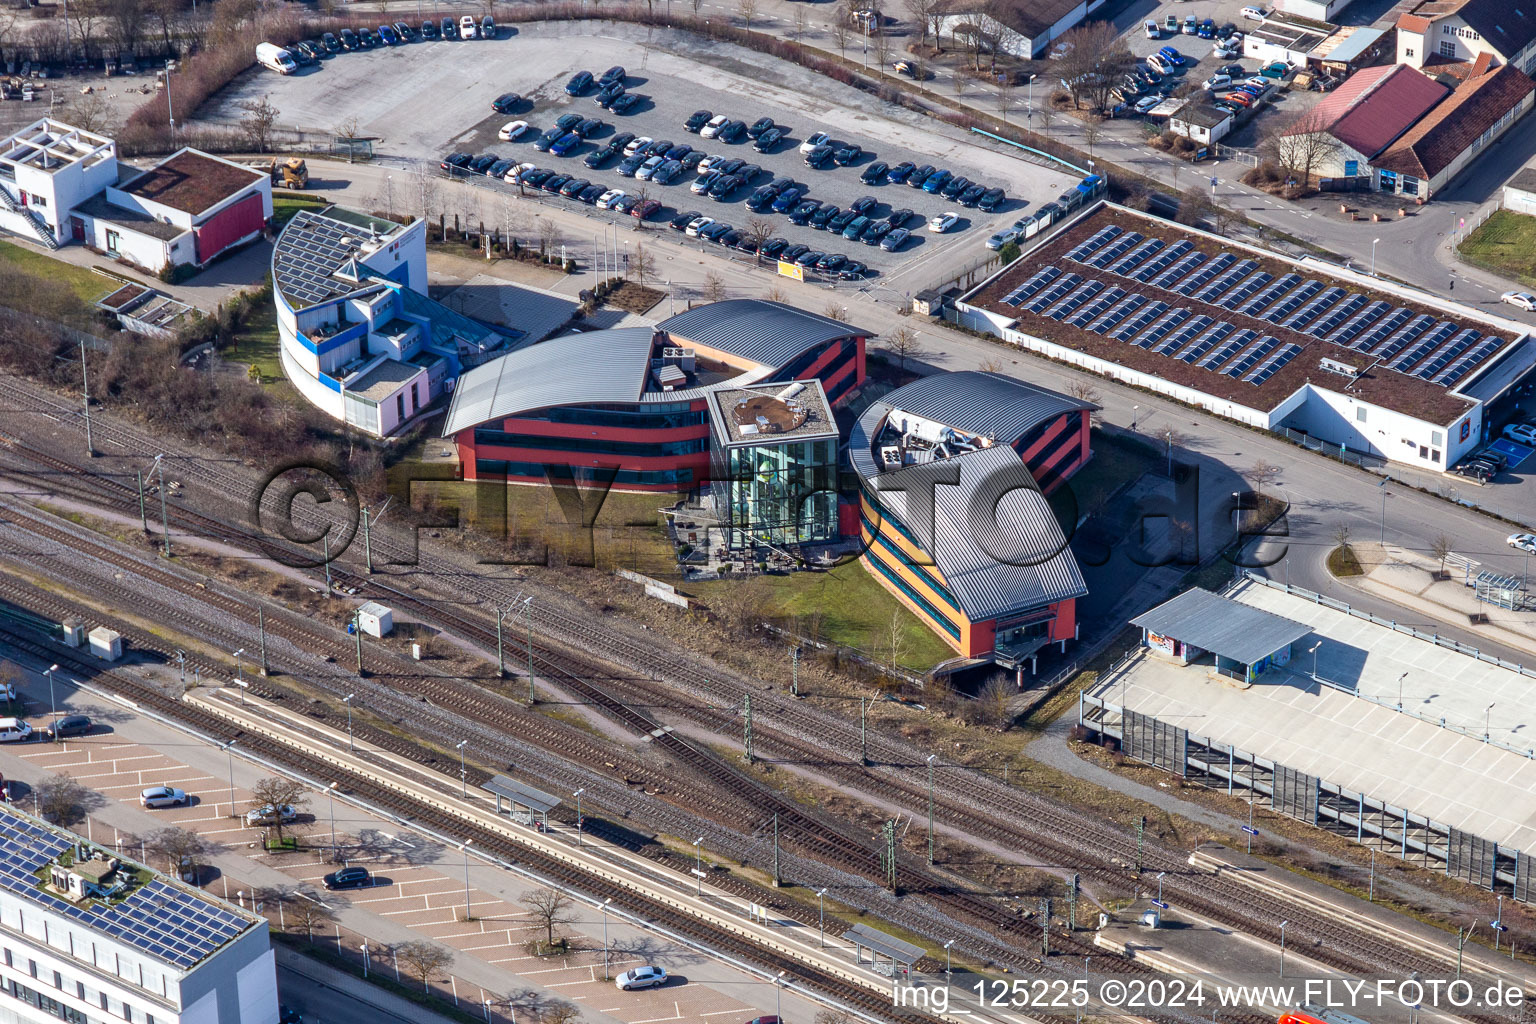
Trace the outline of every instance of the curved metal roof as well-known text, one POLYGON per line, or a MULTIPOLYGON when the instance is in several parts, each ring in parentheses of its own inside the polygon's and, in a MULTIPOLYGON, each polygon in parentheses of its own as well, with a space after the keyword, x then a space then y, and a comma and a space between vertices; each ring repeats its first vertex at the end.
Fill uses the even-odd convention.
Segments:
POLYGON ((639 401, 646 383, 654 331, 651 327, 623 328, 573 335, 526 347, 472 369, 459 378, 444 428, 445 437, 495 419, 502 419, 530 409, 562 405, 639 401))
POLYGON ((1069 397, 1009 376, 987 371, 957 371, 924 377, 891 391, 880 399, 885 405, 968 432, 1010 444, 1035 427, 1064 413, 1097 408, 1093 403, 1069 397))
POLYGON ((782 365, 808 348, 839 338, 859 336, 870 337, 870 332, 852 325, 776 302, 753 299, 733 299, 699 306, 661 322, 657 327, 678 339, 685 339, 763 364, 782 365))
POLYGON ((904 388, 869 406, 849 435, 852 466, 886 512, 911 533, 930 556, 961 609, 974 622, 1085 595, 1088 591, 1065 535, 1051 507, 1015 451, 1003 443, 932 463, 883 471, 874 458, 873 442, 891 408, 886 401, 904 388))

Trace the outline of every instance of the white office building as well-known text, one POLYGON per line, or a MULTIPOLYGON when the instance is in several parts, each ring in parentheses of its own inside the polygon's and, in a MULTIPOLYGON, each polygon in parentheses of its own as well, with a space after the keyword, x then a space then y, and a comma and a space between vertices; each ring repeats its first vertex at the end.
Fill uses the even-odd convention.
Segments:
POLYGON ((0 1024, 239 1024, 275 1024, 278 1018, 275 964, 265 920, 170 877, 114 855, 77 836, 7 807, 0 808, 0 1024))

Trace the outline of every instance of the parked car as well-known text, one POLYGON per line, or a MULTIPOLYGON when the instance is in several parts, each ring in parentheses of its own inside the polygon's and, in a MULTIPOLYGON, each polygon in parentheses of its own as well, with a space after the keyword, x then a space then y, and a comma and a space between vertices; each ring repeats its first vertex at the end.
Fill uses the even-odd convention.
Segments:
POLYGON ((598 209, 607 210, 611 208, 620 199, 627 194, 621 189, 614 188, 604 191, 595 204, 598 209))
POLYGON ((182 806, 187 805, 189 798, 185 790, 165 785, 158 785, 145 788, 141 791, 140 798, 141 806, 148 809, 155 809, 176 806, 182 806))
POLYGON ((634 176, 637 181, 649 181, 657 169, 665 163, 665 158, 660 156, 649 156, 637 170, 634 176))
POLYGON ((559 191, 559 195, 565 198, 574 198, 580 195, 580 193, 592 184, 589 179, 574 177, 561 186, 559 191))
POLYGON ((817 250, 809 250, 795 259, 795 264, 803 268, 812 269, 821 260, 826 257, 827 253, 817 250))
POLYGON ((687 237, 697 237, 701 231, 716 223, 714 219, 707 216, 702 215, 694 219, 686 228, 685 233, 687 237))
POLYGON ((1161 38, 1162 34, 1160 27, 1155 20, 1148 20, 1144 22, 1144 31, 1146 38, 1155 40, 1161 38))
POLYGON ((620 147, 614 146, 611 142, 607 145, 595 150, 587 155, 583 161, 585 166, 590 169, 598 169, 606 164, 620 152, 620 147))
POLYGON ((655 184, 668 185, 675 183, 683 173, 683 166, 680 161, 668 159, 653 174, 651 179, 655 184))
POLYGON ((745 166, 745 161, 739 158, 730 158, 724 160, 716 165, 714 169, 724 174, 732 175, 737 174, 742 167, 745 166))
POLYGON ((759 153, 770 153, 785 136, 786 131, 782 128, 776 126, 769 129, 757 138, 752 147, 759 153))
POLYGON ((498 32, 498 28, 493 17, 488 14, 481 18, 479 27, 481 39, 493 39, 497 38, 498 32))
POLYGON ((623 991, 627 991, 664 985, 668 979, 667 972, 661 966, 648 965, 624 971, 615 978, 616 987, 623 991))
POLYGON ((534 168, 520 174, 518 183, 527 188, 542 189, 545 182, 557 175, 552 169, 534 168))
POLYGON ((454 152, 445 157, 440 163, 440 169, 446 172, 453 173, 464 170, 474 158, 472 154, 461 152, 454 152))
POLYGON ((736 249, 740 244, 746 237, 746 232, 741 229, 733 229, 715 237, 711 240, 722 247, 736 249))
POLYGON ((518 162, 510 159, 502 159, 493 164, 485 173, 489 177, 503 179, 506 173, 512 169, 518 162))
POLYGON ((50 740, 68 736, 84 735, 90 732, 93 725, 92 720, 87 716, 79 714, 63 716, 44 730, 45 737, 50 740))
POLYGON ((1202 88, 1211 92, 1231 86, 1233 80, 1230 75, 1223 73, 1217 73, 1205 80, 1202 84, 1202 88))
POLYGON ((680 213, 669 221, 669 225, 673 230, 680 231, 685 231, 690 223, 703 215, 698 211, 687 211, 680 213))
POLYGON ((951 178, 938 190, 938 194, 947 199, 955 199, 973 184, 970 179, 962 175, 951 178))
POLYGON ((918 189, 922 188, 926 180, 935 173, 935 168, 931 165, 925 164, 910 172, 906 179, 906 183, 909 187, 918 189))
POLYGON ((1507 539, 1507 545, 1531 553, 1536 553, 1536 535, 1529 533, 1518 533, 1510 535, 1507 539))
POLYGON ((327 32, 322 35, 321 40, 323 46, 327 53, 333 55, 342 51, 343 48, 335 33, 327 32))
POLYGON ((706 195, 721 175, 719 171, 708 171, 698 175, 690 187, 690 193, 697 195, 706 195))
POLYGON ((890 166, 884 161, 874 161, 866 167, 860 176, 861 182, 867 185, 873 185, 880 184, 886 181, 890 166))
POLYGON ((280 821, 286 823, 296 820, 297 812, 293 806, 285 804, 277 806, 267 804, 247 812, 244 817, 245 824, 249 827, 266 826, 280 821))
POLYGON ((378 36, 384 45, 389 46, 395 46, 401 42, 391 26, 387 24, 379 25, 377 29, 378 36))
POLYGON ((755 140, 759 138, 767 131, 775 126, 774 120, 770 117, 765 116, 760 118, 747 127, 746 132, 748 138, 755 140))
POLYGON ((853 209, 843 209, 827 219, 825 225, 828 231, 840 235, 849 224, 861 215, 853 209))
POLYGON ((1249 93, 1235 91, 1225 94, 1221 99, 1228 104, 1233 104, 1245 108, 1252 108, 1254 99, 1249 93))
POLYGON ((659 200, 653 199, 645 199, 634 204, 628 211, 632 217, 642 221, 653 215, 661 209, 663 204, 659 200))
POLYGON ((626 69, 622 66, 615 65, 606 70, 598 80, 599 85, 605 87, 615 83, 619 84, 623 84, 627 77, 626 69))
POLYGON ((594 97, 594 104, 605 109, 611 109, 612 105, 627 92, 622 84, 611 84, 600 88, 594 97))
POLYGON ((420 30, 421 35, 424 40, 436 40, 440 38, 440 31, 437 23, 432 20, 427 20, 422 23, 420 30))
POLYGON ((952 173, 946 169, 940 169, 930 174, 924 181, 922 188, 925 193, 936 194, 952 179, 952 173))
POLYGON ((446 16, 441 19, 440 26, 442 39, 447 40, 454 40, 459 38, 457 23, 451 16, 446 16))
POLYGON ((764 186, 757 188, 745 202, 746 208, 753 212, 764 212, 771 204, 777 193, 771 186, 764 186))
POLYGON ((829 135, 824 132, 815 132, 802 142, 799 148, 799 152, 803 156, 808 154, 813 150, 820 146, 827 145, 832 141, 829 135))
POLYGON ((806 186, 795 184, 783 190, 773 202, 771 208, 773 212, 784 213, 793 208, 806 194, 808 190, 806 186))
POLYGON ((324 876, 323 883, 325 889, 333 891, 369 887, 372 883, 372 877, 368 869, 361 866, 347 866, 324 876))
POLYGON ((855 280, 862 278, 866 275, 868 268, 863 262, 850 260, 838 270, 837 275, 840 279, 855 280))
POLYGON ((1163 102, 1164 97, 1160 95, 1154 95, 1140 98, 1132 105, 1135 112, 1144 114, 1150 111, 1163 102))
POLYGON ((728 201, 729 195, 741 186, 742 182, 739 176, 733 174, 721 173, 711 186, 708 192, 709 197, 718 202, 728 201))
POLYGON ((592 73, 586 70, 581 70, 574 74, 565 86, 565 90, 568 95, 576 96, 583 95, 592 85, 594 81, 592 73))
POLYGON ((340 45, 343 50, 348 51, 355 51, 361 49, 362 45, 356 33, 351 28, 343 28, 340 33, 340 45))
POLYGON ((589 205, 595 205, 596 201, 606 190, 606 186, 599 184, 591 184, 584 188, 574 197, 584 204, 589 205))
POLYGON ((681 162, 685 173, 696 173, 699 165, 707 158, 707 154, 698 150, 694 150, 682 158, 681 162))
POLYGON ((750 184, 764 172, 758 164, 745 163, 727 172, 734 174, 742 179, 744 184, 750 184))
POLYGON ((622 177, 634 177, 637 171, 647 158, 641 154, 635 154, 624 159, 616 168, 616 172, 622 177))
POLYGON ((697 134, 701 132, 702 128, 711 121, 714 116, 711 111, 702 109, 693 113, 684 121, 683 126, 688 132, 697 134))
POLYGON ((16 717, 0 718, 0 743, 23 742, 30 740, 33 736, 33 730, 30 725, 16 717))
POLYGON ((763 259, 776 259, 789 245, 788 240, 781 237, 776 237, 767 241, 758 251, 758 256, 763 259))
POLYGON ((797 262, 800 256, 811 250, 810 247, 804 244, 795 244, 787 247, 780 252, 777 258, 781 262, 793 264, 797 262))
POLYGON ((503 125, 498 132, 498 138, 502 141, 514 141, 529 133, 531 127, 526 120, 516 120, 503 125))
POLYGON ((540 190, 549 194, 558 194, 562 187, 571 180, 572 175, 556 173, 542 180, 539 185, 540 190))
POLYGON ((973 184, 957 196, 957 202, 963 207, 971 208, 977 206, 988 191, 986 186, 978 184, 973 184))
POLYGON ((730 122, 730 118, 725 115, 712 116, 698 131, 702 139, 714 139, 723 127, 730 122))
POLYGON ((890 169, 886 177, 887 182, 891 184, 900 184, 906 182, 915 170, 915 165, 909 161, 903 161, 890 169))
POLYGON ((1182 27, 1183 34, 1190 35, 1196 35, 1198 31, 1199 21, 1194 15, 1189 15, 1184 20, 1182 27))
POLYGON ((859 239, 864 245, 877 245, 894 229, 888 220, 874 220, 867 225, 859 239))
POLYGON ((985 191, 978 203, 978 207, 984 212, 994 212, 1007 202, 1007 198, 1005 190, 1001 188, 990 188, 985 191))
POLYGON ((477 25, 475 17, 470 14, 464 14, 460 19, 458 27, 460 38, 467 40, 471 40, 476 38, 478 33, 477 25))
POLYGON ((1239 12, 1242 17, 1249 20, 1253 20, 1262 21, 1268 16, 1268 12, 1260 8, 1252 6, 1245 6, 1239 12))
POLYGON ((698 237, 707 241, 714 242, 732 230, 732 226, 728 222, 717 221, 699 232, 698 237))
POLYGON ((928 229, 935 233, 945 233, 951 230, 958 224, 959 216, 951 211, 933 216, 928 223, 928 229))
POLYGON ((623 214, 630 214, 640 202, 639 195, 627 195, 614 204, 613 211, 623 214))
POLYGON ((720 128, 716 135, 716 140, 729 144, 734 144, 743 140, 746 136, 746 122, 739 120, 732 120, 720 128))
POLYGON ((1023 235, 1026 224, 1024 218, 1016 221, 1010 226, 995 233, 986 240, 985 245, 990 250, 996 251, 1013 242, 1017 242, 1023 235))
POLYGON ((571 126, 570 130, 584 139, 588 139, 602 130, 605 126, 605 122, 597 118, 586 118, 571 126))
POLYGON ((630 157, 639 154, 643 154, 654 141, 651 137, 640 136, 631 138, 625 145, 623 149, 623 156, 630 157))
POLYGON ((647 98, 641 94, 625 93, 613 101, 608 108, 611 112, 621 115, 629 114, 647 98))
POLYGON ((914 215, 914 211, 907 208, 903 208, 891 212, 886 219, 889 224, 894 228, 904 228, 914 215))
POLYGON ((1518 307, 1526 311, 1536 311, 1536 296, 1523 292, 1509 291, 1501 295, 1501 301, 1518 307))
POLYGON ((804 161, 806 165, 815 169, 821 169, 831 162, 833 151, 831 147, 826 145, 820 145, 812 149, 806 154, 804 161))
POLYGON ((856 144, 852 144, 834 151, 833 156, 834 162, 839 166, 848 166, 860 159, 863 155, 863 150, 856 144))
POLYGON ((851 241, 857 239, 872 222, 870 217, 863 215, 856 215, 843 229, 841 233, 843 238, 851 241))
POLYGON ((1164 29, 1169 35, 1178 34, 1180 26, 1178 16, 1174 14, 1170 14, 1166 16, 1164 24, 1164 29))
POLYGON ((824 229, 831 218, 841 214, 841 208, 833 204, 822 205, 817 200, 805 200, 791 212, 790 218, 793 223, 802 224, 807 224, 815 229, 824 229))
POLYGON ((1213 19, 1207 18, 1201 21, 1198 27, 1197 34, 1200 38, 1213 39, 1216 37, 1217 27, 1213 19))
POLYGON ((1536 426, 1525 423, 1513 423, 1505 426, 1501 432, 1503 437, 1525 445, 1536 446, 1536 426))

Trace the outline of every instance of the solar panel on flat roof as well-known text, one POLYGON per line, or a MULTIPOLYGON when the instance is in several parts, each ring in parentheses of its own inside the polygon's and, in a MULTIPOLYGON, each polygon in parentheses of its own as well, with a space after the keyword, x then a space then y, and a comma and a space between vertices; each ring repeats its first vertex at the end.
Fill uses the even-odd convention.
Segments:
POLYGON ((1357 333, 1373 322, 1375 315, 1372 310, 1379 305, 1382 312, 1391 307, 1385 302, 1372 303, 1364 296, 1357 293, 1351 295, 1324 318, 1310 328, 1309 333, 1335 344, 1344 344, 1357 333))
POLYGON ((1219 299, 1219 304, 1229 310, 1236 311, 1238 306, 1274 279, 1272 275, 1263 271, 1259 271, 1242 282, 1228 294, 1219 299))
POLYGON ((1051 309, 1047 311, 1046 315, 1053 319, 1059 320, 1074 312, 1106 287, 1103 283, 1093 280, 1085 283, 1051 309))
POLYGON ((1192 250, 1194 246, 1185 239, 1166 249, 1134 275, 1135 280, 1146 282, 1192 250))
POLYGON ((1138 294, 1131 294, 1113 307, 1097 322, 1092 324, 1089 329, 1100 334, 1110 331, 1150 301, 1145 296, 1138 294))
POLYGON ((1314 280, 1308 280, 1294 289, 1286 293, 1269 309, 1263 313, 1263 318, 1275 323, 1294 312, 1323 288, 1322 282, 1314 280))
POLYGON ((1292 343, 1287 343, 1269 355, 1256 367, 1244 376, 1243 380, 1256 386, 1262 385, 1281 368, 1302 351, 1302 346, 1292 343))
POLYGON ((1159 239, 1152 238, 1146 240, 1116 261, 1108 268, 1109 272, 1118 275, 1123 275, 1157 253, 1165 244, 1159 239))
MULTIPOLYGON (((1429 355, 1449 338, 1457 330, 1457 325, 1451 321, 1441 321, 1425 335, 1410 344, 1406 344, 1395 357, 1391 357, 1387 364, 1388 368, 1402 373, 1429 355)), ((1378 358, 1389 359, 1388 353, 1378 353, 1378 358)))
POLYGON ((1177 308, 1171 310, 1132 340, 1132 344, 1141 348, 1148 349, 1190 318, 1192 314, 1189 309, 1177 308))
POLYGON ((1358 351, 1370 354, 1387 339, 1396 333, 1411 332, 1410 337, 1415 337, 1434 323, 1433 317, 1419 316, 1416 320, 1412 311, 1405 307, 1399 307, 1372 326, 1363 334, 1352 342, 1349 347, 1358 351))
POLYGON ((1017 306, 1032 296, 1058 278, 1062 272, 1056 266, 1046 266, 1037 272, 1007 295, 1001 302, 1010 306, 1017 306))
POLYGON ((1177 354, 1177 358, 1186 363, 1193 363, 1204 355, 1226 338, 1236 329, 1232 324, 1225 322, 1218 322, 1213 327, 1197 338, 1186 348, 1177 354))
POLYGON ((1448 387, 1454 386, 1458 380, 1499 349, 1503 342, 1500 338, 1487 338, 1455 360, 1436 377, 1433 382, 1448 387))
POLYGON ((1167 303, 1160 301, 1151 301, 1117 329, 1109 333, 1109 337, 1123 341, 1133 338, 1160 316, 1169 308, 1167 303))
POLYGON ((1228 365, 1223 367, 1221 372, 1227 376, 1240 377, 1262 359, 1282 345, 1278 338, 1266 335, 1260 338, 1246 349, 1228 365))
POLYGON ((1082 279, 1080 275, 1074 274, 1065 274, 1027 304, 1025 308, 1031 312, 1037 314, 1049 307, 1081 283, 1082 279))
POLYGON ((1243 278, 1257 268, 1258 262, 1247 258, 1228 269, 1202 289, 1196 296, 1200 301, 1213 302, 1226 291, 1234 286, 1243 278))
POLYGON ((1113 305, 1125 296, 1124 288, 1110 286, 1066 320, 1068 324, 1079 327, 1084 327, 1099 317, 1113 305))
POLYGON ((1430 380, 1439 375, 1441 371, 1464 352, 1473 347, 1481 337, 1480 331, 1470 328, 1465 328, 1428 357, 1423 365, 1414 370, 1414 375, 1422 379, 1430 380))
POLYGON ((1301 281, 1300 275, 1293 273, 1287 273, 1262 290, 1237 311, 1244 315, 1254 316, 1278 300, 1301 281))
POLYGON ((1115 240, 1092 258, 1083 261, 1094 267, 1102 269, 1117 259, 1142 240, 1144 236, 1134 231, 1115 240))
POLYGON ((1205 262, 1206 257, 1203 253, 1193 252, 1180 259, 1174 264, 1151 280, 1150 284, 1154 287, 1165 289, 1169 289, 1186 275, 1205 262))
POLYGON ((1244 329, 1238 331, 1225 340, 1215 349, 1195 364, 1200 369, 1215 370, 1259 336, 1256 331, 1244 329))
POLYGON ((1096 251, 1105 244, 1119 235, 1123 230, 1117 226, 1110 225, 1101 229, 1088 239, 1076 246, 1067 254, 1067 258, 1076 261, 1080 261, 1088 255, 1096 251))
POLYGON ((1298 330, 1303 328, 1345 297, 1347 293, 1345 289, 1336 286, 1328 288, 1314 298, 1284 321, 1283 326, 1289 329, 1298 330))
POLYGON ((1179 284, 1178 291, 1182 295, 1191 296, 1229 266, 1236 262, 1236 257, 1224 252, 1208 262, 1196 272, 1179 284))
POLYGON ((1207 328, 1213 322, 1210 316, 1198 315, 1182 325, 1151 349, 1155 354, 1171 356, 1191 340, 1207 328))

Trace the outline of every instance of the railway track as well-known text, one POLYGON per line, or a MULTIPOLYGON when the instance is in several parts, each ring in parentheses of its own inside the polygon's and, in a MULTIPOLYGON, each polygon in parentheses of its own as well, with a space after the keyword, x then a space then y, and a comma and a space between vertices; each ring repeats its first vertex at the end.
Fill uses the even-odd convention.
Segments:
MULTIPOLYGON (((1112 886, 1127 887, 1125 873, 1115 862, 1131 859, 1128 836, 1029 795, 999 785, 966 769, 946 771, 945 818, 983 835, 1050 856, 1112 886), (978 805, 994 809, 988 816, 974 813, 978 805)), ((1332 965, 1354 972, 1424 969, 1390 944, 1317 915, 1299 916, 1295 905, 1272 899, 1256 909, 1254 893, 1192 875, 1178 853, 1153 843, 1143 859, 1148 870, 1167 870, 1179 903, 1272 941, 1279 936, 1274 920, 1291 917, 1291 936, 1310 935, 1317 949, 1354 948, 1370 957, 1340 958, 1332 965)), ((693 664, 683 657, 577 619, 541 604, 536 617, 542 629, 591 651, 601 651, 648 676, 683 681, 696 690, 701 681, 693 664)), ((643 685, 643 681, 610 672, 604 689, 583 678, 591 664, 540 638, 536 654, 542 674, 635 732, 654 733, 661 725, 618 694, 643 685)), ((410 608, 422 618, 486 645, 495 641, 487 622, 403 591, 377 579, 340 574, 342 585, 410 608)), ((742 791, 742 777, 713 758, 694 760, 701 753, 668 732, 660 737, 669 754, 685 759, 693 769, 727 787, 742 791)), ((445 562, 431 566, 432 572, 494 608, 506 595, 503 581, 482 581, 445 562)), ((206 535, 250 544, 253 535, 203 515, 178 508, 177 523, 206 535)), ((834 736, 824 720, 794 723, 807 731, 794 742, 823 744, 835 738, 839 750, 852 748, 845 730, 834 736)), ((846 861, 852 857, 873 858, 871 847, 840 836, 824 845, 826 856, 846 861)), ((878 738, 871 754, 889 764, 915 765, 911 750, 891 749, 878 738)), ((738 701, 745 688, 722 678, 701 680, 728 704, 738 701)), ((75 465, 31 450, 26 456, 67 477, 82 473, 75 465)), ((880 778, 920 805, 915 788, 887 770, 880 778)), ((136 507, 136 494, 119 482, 116 505, 136 507)), ((781 726, 758 733, 772 733, 775 742, 792 742, 781 726)), ((779 717, 783 701, 758 718, 779 717)), ((375 535, 375 550, 388 551, 390 544, 375 535)))

